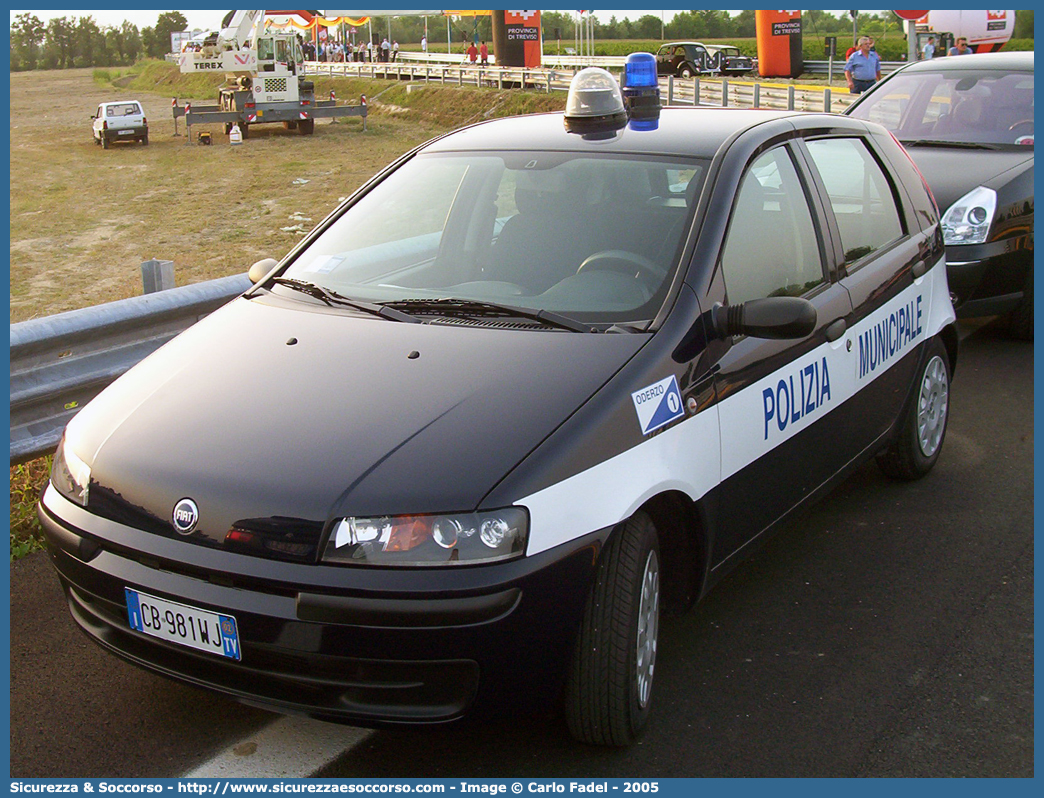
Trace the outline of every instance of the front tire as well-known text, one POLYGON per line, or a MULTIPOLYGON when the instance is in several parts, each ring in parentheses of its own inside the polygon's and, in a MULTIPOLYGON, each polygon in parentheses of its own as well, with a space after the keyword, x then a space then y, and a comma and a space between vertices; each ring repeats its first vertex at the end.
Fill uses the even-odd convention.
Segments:
POLYGON ((659 622, 660 574, 658 539, 654 523, 644 512, 638 512, 616 529, 600 559, 594 581, 588 597, 566 689, 566 716, 570 731, 577 740, 598 745, 625 746, 635 741, 646 724, 650 711, 659 622))
POLYGON ((948 355, 940 340, 936 337, 929 345, 926 363, 921 369, 914 396, 896 439, 887 450, 878 456, 877 461, 883 472, 892 478, 909 481, 921 478, 932 469, 941 452, 948 419, 950 374, 948 355))

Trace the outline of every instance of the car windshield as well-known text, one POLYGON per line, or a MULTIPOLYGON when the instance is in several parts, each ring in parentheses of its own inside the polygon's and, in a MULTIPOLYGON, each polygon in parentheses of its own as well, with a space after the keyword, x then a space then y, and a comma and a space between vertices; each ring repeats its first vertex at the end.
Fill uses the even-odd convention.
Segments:
POLYGON ((1020 146, 1033 144, 1034 122, 1034 73, 978 70, 941 70, 937 72, 908 72, 897 75, 866 96, 851 112, 851 116, 883 124, 903 143, 929 141, 1020 146))
POLYGON ((563 315, 591 323, 637 322, 654 318, 669 290, 705 171, 705 161, 635 155, 581 154, 532 152, 419 154, 388 176, 339 217, 295 258, 284 276, 319 285, 342 296, 373 303, 449 298, 497 303, 563 315))

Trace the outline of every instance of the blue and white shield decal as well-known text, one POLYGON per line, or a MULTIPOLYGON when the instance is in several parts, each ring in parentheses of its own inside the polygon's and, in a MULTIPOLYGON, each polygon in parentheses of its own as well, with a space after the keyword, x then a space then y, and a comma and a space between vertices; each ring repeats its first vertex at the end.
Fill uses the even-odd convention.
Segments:
POLYGON ((676 377, 672 375, 654 384, 632 393, 632 398, 643 435, 647 435, 671 422, 684 416, 684 408, 680 390, 676 377))

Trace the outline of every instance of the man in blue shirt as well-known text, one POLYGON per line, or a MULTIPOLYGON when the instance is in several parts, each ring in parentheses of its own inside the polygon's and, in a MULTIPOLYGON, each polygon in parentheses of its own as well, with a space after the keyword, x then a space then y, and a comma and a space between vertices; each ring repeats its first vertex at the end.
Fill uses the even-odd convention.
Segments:
POLYGON ((968 45, 966 37, 961 37, 956 40, 956 45, 948 50, 948 55, 952 56, 955 55, 960 55, 972 53, 971 49, 968 45))
POLYGON ((850 56, 845 65, 845 75, 850 92, 854 94, 860 94, 881 78, 880 65, 880 59, 877 53, 870 50, 870 38, 865 36, 858 39, 858 50, 850 56))

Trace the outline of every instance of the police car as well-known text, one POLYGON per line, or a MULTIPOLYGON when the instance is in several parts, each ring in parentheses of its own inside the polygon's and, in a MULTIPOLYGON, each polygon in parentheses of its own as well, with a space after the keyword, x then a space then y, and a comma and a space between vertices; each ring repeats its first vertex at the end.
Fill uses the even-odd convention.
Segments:
POLYGON ((623 89, 607 71, 586 69, 574 78, 565 112, 489 121, 442 136, 412 151, 364 185, 283 259, 254 264, 254 287, 138 364, 80 411, 66 429, 39 512, 73 618, 97 643, 134 664, 265 707, 361 725, 446 722, 487 708, 563 701, 569 728, 582 741, 623 746, 639 735, 653 707, 659 615, 691 605, 795 510, 819 497, 869 457, 902 480, 924 476, 941 455, 957 344, 937 208, 905 152, 881 126, 838 115, 659 107, 653 57, 629 61, 623 89))

